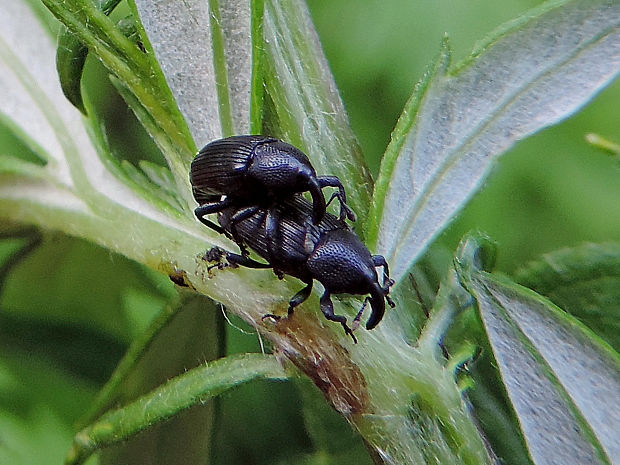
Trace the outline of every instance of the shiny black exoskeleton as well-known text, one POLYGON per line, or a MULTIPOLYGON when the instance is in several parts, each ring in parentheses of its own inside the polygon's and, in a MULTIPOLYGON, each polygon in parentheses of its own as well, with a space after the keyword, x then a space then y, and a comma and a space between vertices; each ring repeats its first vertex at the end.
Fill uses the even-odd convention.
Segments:
POLYGON ((274 206, 278 220, 270 223, 268 219, 270 213, 264 208, 250 208, 251 213, 245 216, 243 207, 228 207, 218 214, 218 219, 222 229, 230 233, 234 218, 241 218, 233 224, 241 239, 252 249, 270 263, 264 264, 245 256, 213 249, 206 255, 213 260, 226 256, 228 263, 256 268, 272 268, 280 276, 287 274, 302 280, 307 285, 290 299, 288 310, 289 314, 310 296, 314 278, 324 286, 325 291, 320 300, 321 310, 328 319, 342 324, 346 333, 355 338, 344 317, 334 314, 331 294, 344 293, 362 295, 369 294, 354 321, 359 321, 366 304, 370 301, 372 312, 366 324, 366 329, 373 329, 381 320, 385 311, 385 301, 394 306, 388 295, 393 282, 389 277, 388 266, 383 256, 371 254, 363 242, 352 232, 344 221, 327 212, 318 224, 313 223, 313 211, 312 206, 301 194, 284 200, 274 206), (383 267, 383 285, 379 284, 376 267, 383 267), (270 248, 270 243, 277 245, 270 248), (271 233, 266 230, 272 228, 271 233))
MULTIPOLYGON (((340 199, 340 218, 355 221, 355 214, 347 205, 344 187, 336 176, 318 176, 306 155, 300 150, 290 144, 274 138, 260 135, 243 135, 230 137, 214 141, 205 146, 196 156, 191 165, 190 178, 194 197, 200 206, 194 212, 201 222, 217 230, 217 226, 205 218, 206 215, 220 212, 230 207, 251 206, 267 208, 283 199, 302 192, 309 192, 313 200, 312 215, 313 220, 316 224, 324 217, 327 205, 335 198, 340 199), (322 191, 323 187, 334 187, 338 189, 327 203, 322 191)), ((237 238, 234 227, 228 232, 237 238)), ((234 218, 233 223, 241 219, 234 218)))

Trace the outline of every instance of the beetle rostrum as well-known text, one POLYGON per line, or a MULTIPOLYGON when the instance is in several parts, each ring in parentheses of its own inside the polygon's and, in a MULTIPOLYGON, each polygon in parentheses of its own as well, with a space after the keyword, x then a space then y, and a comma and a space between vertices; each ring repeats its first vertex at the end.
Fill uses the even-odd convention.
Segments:
MULTIPOLYGON (((231 206, 257 206, 266 207, 286 197, 303 192, 309 192, 312 198, 312 218, 316 224, 324 217, 327 205, 336 197, 340 202, 340 218, 355 221, 355 214, 346 203, 346 195, 343 185, 336 176, 318 176, 308 158, 302 151, 291 145, 278 139, 261 135, 240 135, 213 141, 200 150, 191 164, 190 179, 194 197, 200 206, 194 211, 201 222, 205 215, 219 212, 231 206), (338 188, 327 203, 322 190, 326 187, 338 188)), ((213 223, 207 225, 213 227, 213 223)))
POLYGON ((225 255, 228 263, 255 268, 272 268, 277 275, 289 274, 303 281, 307 285, 289 300, 288 315, 293 313, 294 309, 309 297, 315 279, 321 283, 325 290, 320 300, 320 307, 327 319, 340 323, 346 332, 356 340, 345 316, 335 315, 331 295, 345 293, 359 295, 369 295, 354 320, 359 322, 366 304, 370 302, 372 312, 366 324, 366 329, 372 329, 380 322, 384 314, 386 301, 393 307, 393 303, 388 294, 393 281, 389 277, 388 265, 381 255, 372 255, 364 244, 343 220, 329 213, 325 214, 322 220, 315 224, 313 220, 313 207, 302 195, 296 195, 274 205, 275 215, 271 216, 267 208, 250 207, 251 214, 244 214, 245 207, 232 206, 221 211, 218 216, 220 227, 229 233, 233 223, 239 237, 269 264, 264 264, 245 256, 213 249, 208 253, 211 260, 225 255), (376 267, 383 267, 383 284, 379 283, 376 267), (277 217, 275 222, 269 218, 277 217))

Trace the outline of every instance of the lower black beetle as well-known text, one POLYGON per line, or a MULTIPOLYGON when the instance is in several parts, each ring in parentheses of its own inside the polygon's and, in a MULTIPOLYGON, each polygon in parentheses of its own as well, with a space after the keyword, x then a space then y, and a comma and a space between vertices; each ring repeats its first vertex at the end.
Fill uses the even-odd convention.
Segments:
POLYGON ((312 217, 317 224, 325 215, 326 207, 334 198, 338 198, 341 206, 339 218, 355 221, 355 213, 346 205, 346 195, 343 185, 336 176, 318 176, 307 157, 302 151, 291 145, 275 138, 259 135, 240 135, 213 141, 200 150, 191 164, 190 179, 196 201, 201 205, 194 211, 199 220, 211 227, 215 225, 204 218, 205 215, 219 212, 232 206, 260 205, 266 207, 274 202, 301 192, 309 192, 313 200, 312 217), (327 203, 322 191, 323 187, 334 187, 338 189, 327 203))
POLYGON ((355 319, 358 322, 368 301, 371 305, 372 313, 366 324, 366 329, 373 329, 381 320, 385 311, 385 301, 393 307, 394 303, 388 295, 393 282, 389 277, 388 265, 383 256, 371 254, 365 245, 349 228, 345 222, 328 213, 317 225, 312 222, 312 205, 300 195, 297 195, 273 206, 278 220, 269 223, 267 209, 254 207, 247 209, 236 207, 227 208, 217 216, 222 228, 229 233, 234 218, 242 218, 235 222, 235 227, 242 240, 270 264, 263 264, 245 256, 213 249, 207 255, 208 259, 216 260, 224 255, 229 263, 254 268, 273 268, 277 275, 289 274, 302 280, 307 285, 290 299, 288 313, 293 313, 294 309, 310 296, 314 278, 323 285, 325 290, 320 300, 321 309, 327 319, 341 323, 346 333, 355 338, 344 317, 334 313, 331 294, 347 293, 360 295, 369 294, 355 319), (383 285, 379 284, 376 267, 383 267, 383 285))

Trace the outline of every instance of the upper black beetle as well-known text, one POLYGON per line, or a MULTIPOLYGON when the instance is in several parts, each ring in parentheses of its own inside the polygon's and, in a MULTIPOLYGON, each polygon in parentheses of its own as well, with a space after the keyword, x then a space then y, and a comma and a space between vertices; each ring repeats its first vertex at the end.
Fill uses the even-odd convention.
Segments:
MULTIPOLYGON (((200 150, 191 164, 190 179, 195 199, 201 205, 194 211, 198 219, 210 227, 218 226, 203 217, 209 214, 219 212, 232 206, 257 206, 266 207, 296 193, 308 191, 313 199, 312 218, 316 224, 325 216, 326 207, 334 198, 338 198, 341 204, 340 218, 355 221, 355 214, 347 205, 344 187, 336 176, 318 176, 307 157, 302 151, 291 145, 275 138, 259 135, 244 135, 230 137, 213 141, 200 150), (321 188, 330 186, 338 189, 327 204, 321 188)), ((234 227, 229 232, 235 236, 234 227)))
POLYGON ((335 315, 330 294, 346 293, 360 295, 369 294, 355 319, 359 322, 366 303, 370 300, 372 312, 366 326, 367 330, 374 328, 382 319, 385 309, 385 301, 394 306, 388 294, 393 281, 389 278, 388 266, 383 256, 371 254, 363 242, 351 231, 346 223, 328 212, 318 224, 312 222, 312 206, 302 195, 295 195, 273 206, 277 213, 278 221, 270 223, 266 220, 270 213, 264 208, 249 208, 250 214, 246 215, 243 207, 230 207, 219 213, 218 219, 222 228, 227 232, 231 230, 233 218, 242 217, 234 225, 241 239, 270 264, 263 264, 245 256, 213 249, 207 255, 207 259, 216 260, 225 255, 229 263, 256 268, 273 268, 277 275, 289 274, 302 280, 307 285, 290 299, 288 311, 290 315, 295 308, 309 297, 313 286, 313 279, 318 280, 326 289, 320 300, 321 310, 328 319, 342 324, 346 333, 355 338, 344 316, 335 315), (383 266, 383 285, 379 284, 375 267, 383 266), (270 227, 274 228, 270 235, 266 229, 270 227), (270 248, 271 242, 278 247, 270 248))

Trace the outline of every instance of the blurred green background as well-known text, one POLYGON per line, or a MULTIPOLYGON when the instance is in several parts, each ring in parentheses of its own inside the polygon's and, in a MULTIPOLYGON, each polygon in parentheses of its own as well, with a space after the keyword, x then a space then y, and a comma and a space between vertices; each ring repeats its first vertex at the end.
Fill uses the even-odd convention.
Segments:
MULTIPOLYGON (((109 375, 129 343, 176 292, 167 278, 91 244, 54 234, 46 234, 40 247, 10 273, 1 289, 0 302, 0 465, 60 463, 71 442, 73 424, 109 375)), ((483 190, 440 238, 437 245, 453 251, 462 235, 473 228, 487 232, 499 245, 498 269, 509 273, 543 253, 584 242, 620 241, 620 161, 588 145, 583 136, 592 131, 620 143, 620 82, 603 91, 582 113, 521 143, 502 158, 483 190)), ((394 125, 417 80, 437 55, 443 34, 448 33, 454 50, 453 63, 465 58, 474 45, 499 25, 542 2, 534 1, 393 0, 389 2, 364 0, 309 0, 309 5, 356 134, 375 174, 394 125)), ((311 463, 304 454, 313 451, 307 423, 299 410, 300 399, 316 396, 307 386, 266 382, 250 384, 224 396, 218 408, 223 421, 217 433, 216 463, 311 463)), ((107 80, 99 64, 89 58, 86 85, 106 123, 112 149, 124 158, 161 160, 159 154, 107 80)), ((260 351, 258 337, 238 319, 230 318, 235 326, 226 324, 228 352, 260 351)), ((341 443, 346 457, 337 462, 363 464, 363 447, 344 433, 331 441, 341 443)), ((19 239, 0 242, 0 264, 25 242, 19 239)), ((0 126, 0 149, 16 142, 0 126)), ((344 426, 335 415, 325 412, 321 419, 337 423, 336 430, 344 426)))

